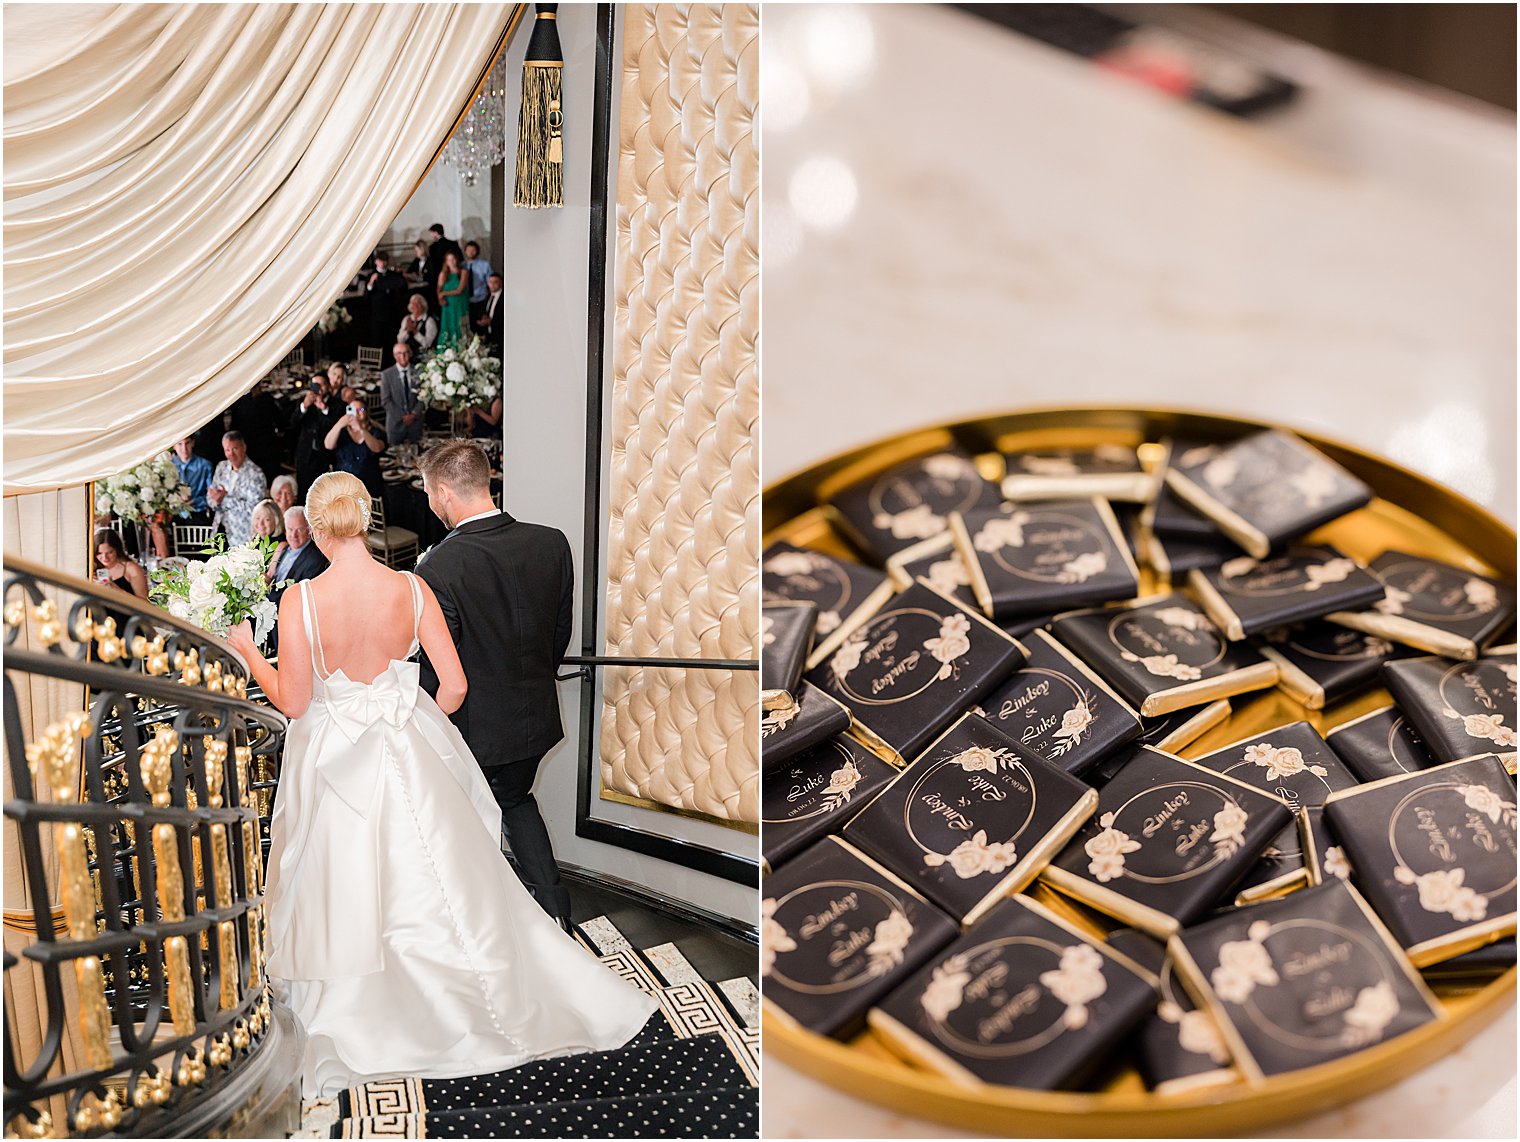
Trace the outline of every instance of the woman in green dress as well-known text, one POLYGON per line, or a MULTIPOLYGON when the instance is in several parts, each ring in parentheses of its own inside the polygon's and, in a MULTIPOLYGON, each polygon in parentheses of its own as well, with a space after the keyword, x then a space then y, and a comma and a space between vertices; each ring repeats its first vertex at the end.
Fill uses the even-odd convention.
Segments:
POLYGON ((460 264, 459 257, 452 250, 445 253, 444 264, 437 283, 438 294, 442 307, 437 345, 439 351, 451 348, 462 349, 468 341, 467 325, 469 309, 470 271, 460 264))

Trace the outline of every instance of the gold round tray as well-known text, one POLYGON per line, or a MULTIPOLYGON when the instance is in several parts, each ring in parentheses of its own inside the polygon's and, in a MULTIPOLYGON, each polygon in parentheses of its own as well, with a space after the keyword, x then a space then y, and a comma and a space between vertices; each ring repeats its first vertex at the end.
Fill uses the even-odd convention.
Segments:
MULTIPOLYGON (((1464 1044, 1514 1002, 1516 969, 1482 986, 1433 985, 1445 1016, 1394 1040, 1344 1058, 1251 1084, 1246 1082, 1159 1094, 1148 1092, 1131 1069, 1095 1093, 1047 1092, 987 1085, 963 1086, 903 1061, 868 1031, 845 1043, 808 1032, 764 1014, 764 1051, 827 1084, 906 1114, 934 1119, 967 1130, 1010 1136, 1157 1136, 1234 1134, 1328 1109, 1389 1086, 1464 1044)), ((1167 437, 1226 438, 1254 429, 1285 426, 1183 409, 1067 408, 1036 409, 952 423, 891 437, 824 461, 765 488, 763 502, 765 543, 783 540, 855 558, 819 503, 823 496, 907 459, 954 445, 970 450, 989 479, 1001 476, 1001 451, 1114 443, 1140 447, 1143 459, 1159 455, 1159 442, 1167 437)), ((1510 580, 1516 573, 1516 534, 1503 522, 1455 492, 1374 454, 1311 432, 1294 430, 1375 489, 1372 504, 1313 533, 1365 562, 1391 546, 1510 580)), ((1179 752, 1189 758, 1290 721, 1307 720, 1321 733, 1392 701, 1385 690, 1376 690, 1318 711, 1308 710, 1276 688, 1235 698, 1231 717, 1179 752)), ((1165 581, 1142 569, 1142 594, 1166 588, 1165 581)))

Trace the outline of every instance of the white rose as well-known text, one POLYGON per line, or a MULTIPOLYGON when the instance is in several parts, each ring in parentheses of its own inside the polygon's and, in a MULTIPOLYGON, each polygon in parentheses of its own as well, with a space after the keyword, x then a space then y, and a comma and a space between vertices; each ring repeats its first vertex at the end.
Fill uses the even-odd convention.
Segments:
POLYGON ((456 362, 449 364, 445 370, 445 374, 450 381, 457 383, 463 382, 467 375, 463 365, 456 362))

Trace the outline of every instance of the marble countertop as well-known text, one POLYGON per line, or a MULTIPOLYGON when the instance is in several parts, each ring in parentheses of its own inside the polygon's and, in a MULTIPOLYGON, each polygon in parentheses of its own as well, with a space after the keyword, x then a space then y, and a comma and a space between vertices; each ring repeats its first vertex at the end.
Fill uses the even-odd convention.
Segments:
MULTIPOLYGON (((1251 123, 1171 100, 960 12, 929 7, 770 6, 764 12, 763 476, 768 483, 837 451, 928 423, 1060 402, 1188 406, 1299 425, 1381 452, 1466 494, 1512 524, 1515 518, 1515 118, 1188 10, 1204 34, 1232 37, 1305 85, 1302 98, 1283 115, 1251 123)), ((1513 1137, 1516 1108, 1514 1008, 1451 1056, 1382 1094, 1264 1133, 1260 1137, 1513 1137)), ((955 1137, 959 1132, 858 1102, 768 1058, 762 1088, 767 1137, 955 1137)))

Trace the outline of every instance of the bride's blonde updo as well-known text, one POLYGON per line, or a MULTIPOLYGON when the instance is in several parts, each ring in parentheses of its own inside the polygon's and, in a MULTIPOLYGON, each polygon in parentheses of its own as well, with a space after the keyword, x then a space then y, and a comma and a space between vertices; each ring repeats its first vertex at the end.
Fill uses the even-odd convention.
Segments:
POLYGON ((371 514, 371 497, 364 485, 356 476, 345 472, 330 472, 319 476, 308 490, 305 507, 308 521, 313 531, 330 538, 342 538, 362 535, 368 532, 371 514))

